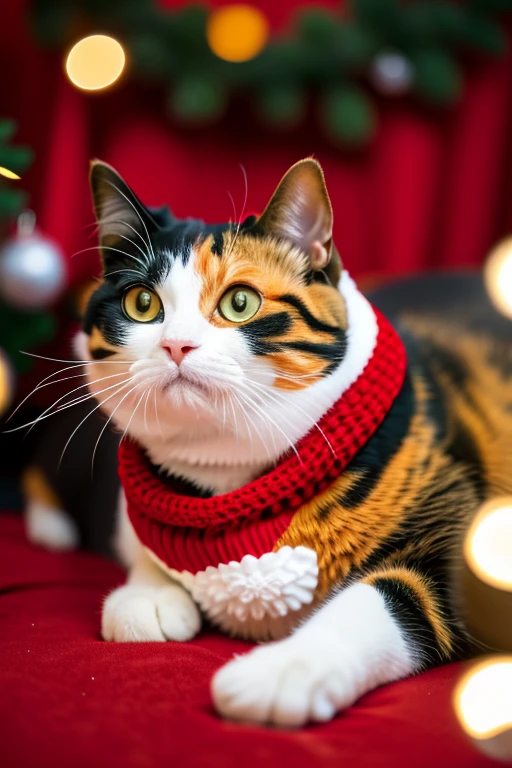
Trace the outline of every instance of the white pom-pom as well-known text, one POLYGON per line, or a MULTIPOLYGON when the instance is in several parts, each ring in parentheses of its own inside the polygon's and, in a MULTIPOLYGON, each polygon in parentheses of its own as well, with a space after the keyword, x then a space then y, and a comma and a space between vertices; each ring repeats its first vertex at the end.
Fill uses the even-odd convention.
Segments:
POLYGON ((275 552, 269 552, 258 558, 248 554, 239 562, 232 561, 228 564, 221 564, 217 568, 210 566, 204 571, 197 573, 191 585, 192 596, 206 614, 215 621, 225 624, 226 617, 231 617, 238 622, 259 621, 266 617, 277 618, 285 616, 290 612, 295 612, 312 602, 318 579, 317 552, 305 547, 294 548, 286 546, 275 552))

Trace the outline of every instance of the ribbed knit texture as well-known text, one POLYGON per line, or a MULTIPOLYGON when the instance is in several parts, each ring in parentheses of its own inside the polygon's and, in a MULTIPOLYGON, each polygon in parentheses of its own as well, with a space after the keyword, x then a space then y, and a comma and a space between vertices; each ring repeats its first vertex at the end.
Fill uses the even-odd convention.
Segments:
POLYGON ((396 331, 376 309, 378 332, 375 350, 361 375, 322 418, 319 426, 329 442, 330 447, 319 430, 314 427, 296 446, 300 461, 294 453, 286 455, 272 471, 235 491, 206 499, 195 498, 176 493, 171 479, 155 476, 141 448, 130 439, 122 440, 119 452, 119 473, 127 499, 130 519, 140 540, 169 567, 179 571, 185 570, 195 573, 209 566, 240 559, 247 553, 258 557, 272 549, 289 524, 298 508, 329 487, 373 434, 388 412, 403 383, 406 369, 405 351, 396 331))

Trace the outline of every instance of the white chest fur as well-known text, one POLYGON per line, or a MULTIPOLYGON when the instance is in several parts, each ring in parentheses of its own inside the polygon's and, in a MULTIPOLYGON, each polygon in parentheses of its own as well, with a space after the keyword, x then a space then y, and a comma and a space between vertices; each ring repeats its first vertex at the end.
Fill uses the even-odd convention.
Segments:
POLYGON ((194 575, 186 571, 179 572, 169 568, 148 549, 150 556, 175 580, 181 583, 190 593, 205 615, 214 623, 230 634, 253 640, 277 639, 286 635, 312 603, 318 580, 317 554, 314 550, 301 546, 294 548, 286 546, 275 552, 269 552, 258 558, 248 554, 239 562, 210 566, 194 575))

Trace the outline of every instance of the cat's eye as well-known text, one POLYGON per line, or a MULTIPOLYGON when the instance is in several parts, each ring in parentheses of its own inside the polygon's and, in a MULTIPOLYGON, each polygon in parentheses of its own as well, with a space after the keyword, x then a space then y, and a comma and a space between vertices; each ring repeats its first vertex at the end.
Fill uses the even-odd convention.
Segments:
POLYGON ((128 290, 125 294, 122 301, 123 309, 128 318, 141 323, 148 322, 155 320, 162 311, 162 305, 160 300, 156 293, 145 287, 141 286, 137 286, 128 290))
POLYGON ((260 294, 252 288, 245 286, 235 286, 227 291, 220 300, 218 307, 220 314, 229 321, 239 323, 249 320, 257 313, 261 306, 262 302, 260 294))

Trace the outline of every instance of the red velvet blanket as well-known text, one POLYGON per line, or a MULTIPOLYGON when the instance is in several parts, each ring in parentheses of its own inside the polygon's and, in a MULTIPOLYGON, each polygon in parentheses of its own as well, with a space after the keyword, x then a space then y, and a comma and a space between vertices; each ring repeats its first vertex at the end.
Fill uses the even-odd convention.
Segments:
POLYGON ((451 692, 462 667, 451 665, 373 692, 333 722, 296 732, 266 730, 223 722, 214 714, 209 697, 209 681, 214 671, 235 653, 243 653, 249 646, 209 631, 188 644, 114 644, 101 641, 99 634, 101 599, 124 578, 122 572, 111 563, 89 554, 52 555, 27 544, 19 518, 0 514, 0 764, 5 768, 108 768, 142 768, 157 766, 176 768, 254 768, 325 766, 359 768, 378 766, 398 768, 484 768, 495 765, 477 754, 460 733, 451 708, 451 692))

